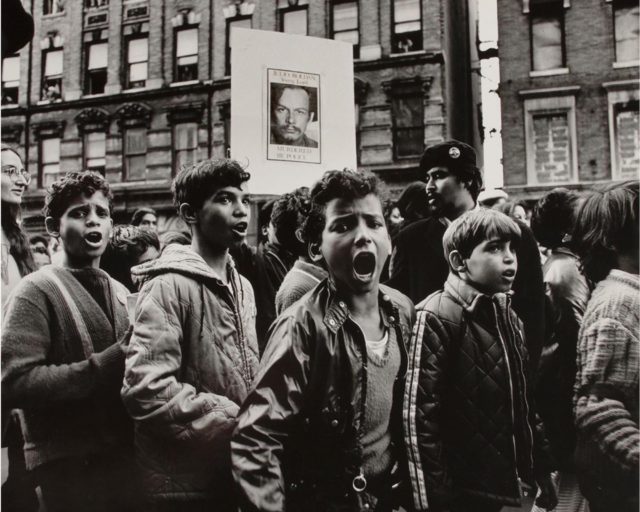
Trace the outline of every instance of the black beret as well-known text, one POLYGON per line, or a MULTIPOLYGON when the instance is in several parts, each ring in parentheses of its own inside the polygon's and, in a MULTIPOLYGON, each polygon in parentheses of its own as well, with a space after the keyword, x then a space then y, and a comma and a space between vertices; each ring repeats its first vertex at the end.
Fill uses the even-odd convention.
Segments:
POLYGON ((425 172, 434 167, 441 167, 458 169, 467 168, 477 168, 476 163, 476 153, 473 147, 465 143, 455 140, 450 140, 427 148, 423 154, 420 162, 420 166, 425 172))

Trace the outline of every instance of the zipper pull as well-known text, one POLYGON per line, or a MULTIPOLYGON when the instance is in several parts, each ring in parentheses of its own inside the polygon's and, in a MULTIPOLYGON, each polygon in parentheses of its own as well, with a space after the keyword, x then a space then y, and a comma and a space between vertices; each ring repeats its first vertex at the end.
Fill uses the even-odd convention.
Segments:
POLYGON ((359 469, 359 474, 354 477, 352 482, 352 486, 354 490, 358 493, 362 492, 366 489, 367 485, 367 481, 364 475, 361 466, 359 469))

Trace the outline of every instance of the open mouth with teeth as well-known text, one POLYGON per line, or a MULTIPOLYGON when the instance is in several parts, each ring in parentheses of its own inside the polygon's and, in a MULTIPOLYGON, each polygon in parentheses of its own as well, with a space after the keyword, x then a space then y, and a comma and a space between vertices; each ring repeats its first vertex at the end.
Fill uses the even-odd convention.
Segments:
POLYGON ((356 255, 353 261, 353 266, 354 272, 357 278, 362 279, 370 279, 373 275, 375 271, 376 267, 376 258, 374 254, 369 252, 361 252, 356 255))

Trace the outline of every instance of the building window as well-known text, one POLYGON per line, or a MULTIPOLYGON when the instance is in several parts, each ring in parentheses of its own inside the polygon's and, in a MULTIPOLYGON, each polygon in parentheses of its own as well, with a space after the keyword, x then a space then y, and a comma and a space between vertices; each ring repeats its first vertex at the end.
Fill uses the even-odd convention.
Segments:
POLYGON ((616 62, 629 62, 638 61, 640 49, 639 29, 640 25, 640 8, 637 0, 614 0, 613 5, 615 52, 616 62))
POLYGON ((551 185, 575 182, 577 178, 577 152, 575 118, 575 96, 563 96, 556 98, 539 98, 525 100, 525 111, 526 117, 525 126, 527 164, 527 177, 529 185, 551 185))
POLYGON ((392 46, 392 53, 401 53, 422 50, 423 46, 421 19, 421 9, 420 0, 394 0, 392 4, 393 8, 393 23, 392 46))
POLYGON ((63 58, 63 49, 48 50, 43 52, 43 79, 41 100, 53 101, 61 99, 62 95, 63 58))
POLYGON ((198 124, 194 122, 176 124, 173 129, 174 141, 173 140, 174 154, 174 172, 176 173, 183 167, 195 163, 197 157, 198 139, 198 124))
POLYGON ((20 57, 16 55, 5 57, 2 61, 2 105, 18 104, 19 83, 20 77, 20 57))
POLYGON ((60 13, 64 12, 64 0, 43 0, 43 14, 46 15, 60 13))
POLYGON ((86 68, 85 81, 85 94, 100 94, 104 93, 107 80, 108 50, 108 42, 89 43, 85 47, 86 68))
POLYGON ((146 176, 147 131, 146 127, 134 127, 125 129, 124 134, 123 148, 124 152, 125 180, 129 181, 144 180, 146 176))
POLYGON ((98 172, 104 176, 105 175, 106 157, 106 132, 91 132, 84 135, 84 169, 98 172))
POLYGON ((106 6, 110 5, 108 0, 85 0, 85 8, 96 8, 106 6))
POLYGON ((145 87, 148 76, 148 37, 143 37, 129 38, 126 42, 127 61, 126 82, 125 88, 138 88, 145 87))
POLYGON ((43 138, 40 142, 40 156, 42 183, 42 186, 46 188, 54 182, 61 176, 60 161, 60 144, 61 140, 58 136, 53 138, 43 138))
POLYGON ((335 0, 332 6, 332 35, 333 39, 350 43, 353 45, 353 54, 354 58, 359 58, 359 42, 358 1, 345 1, 335 0))
POLYGON ((616 104, 614 107, 615 129, 615 156, 614 179, 640 179, 640 134, 639 125, 640 121, 639 110, 640 105, 637 99, 623 104, 616 104))
POLYGON ((564 29, 564 11, 561 2, 548 2, 531 5, 530 24, 531 50, 531 65, 533 71, 539 71, 564 68, 566 64, 564 29))
POLYGON ((226 50, 225 73, 228 76, 231 72, 231 47, 230 42, 231 32, 232 28, 238 27, 243 28, 252 28, 252 16, 237 16, 232 18, 228 18, 226 24, 226 50))
POLYGON ((308 35, 308 2, 301 0, 290 2, 286 0, 278 0, 279 15, 280 21, 280 31, 289 34, 308 35))
POLYGON ((424 111, 422 97, 419 93, 415 93, 411 95, 400 95, 392 97, 391 106, 394 127, 393 140, 396 158, 420 156, 424 150, 424 120, 423 122, 424 111))
POLYGON ((189 81, 198 79, 198 27, 192 27, 190 28, 182 28, 175 31, 175 77, 174 81, 179 82, 189 81))

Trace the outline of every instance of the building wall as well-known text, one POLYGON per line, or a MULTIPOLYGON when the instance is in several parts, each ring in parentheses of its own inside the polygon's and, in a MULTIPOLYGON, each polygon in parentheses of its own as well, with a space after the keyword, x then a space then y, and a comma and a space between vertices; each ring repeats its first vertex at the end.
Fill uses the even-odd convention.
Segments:
MULTIPOLYGON (((199 106, 198 158, 225 157, 230 125, 230 77, 225 75, 226 14, 234 3, 228 0, 125 0, 111 0, 107 5, 87 9, 80 0, 64 3, 64 13, 42 15, 42 2, 35 2, 32 9, 35 25, 35 38, 21 53, 21 79, 18 106, 2 107, 3 139, 19 145, 26 153, 26 165, 34 178, 38 173, 40 158, 39 132, 53 124, 62 136, 60 168, 66 171, 83 169, 83 138, 77 115, 92 109, 106 117, 106 176, 113 185, 117 218, 124 220, 139 206, 154 205, 165 217, 173 214, 168 185, 174 173, 172 161, 172 118, 175 109, 199 106), (149 111, 146 180, 123 182, 122 113, 127 105, 149 111), (108 36, 108 64, 105 94, 92 96, 83 94, 83 36, 90 16, 102 19, 93 27, 105 29, 108 36), (174 83, 174 25, 184 10, 191 10, 198 22, 198 82, 179 84, 174 83), (145 89, 123 90, 126 47, 123 37, 131 20, 148 28, 149 50, 147 83, 145 89), (61 101, 42 101, 42 49, 55 39, 64 49, 64 69, 61 101), (148 15, 132 20, 124 19, 125 13, 136 7, 148 8, 148 15)), ((473 143, 471 124, 470 77, 466 30, 466 2, 462 0, 449 1, 445 10, 442 0, 421 0, 423 50, 400 54, 392 54, 392 0, 359 1, 360 58, 354 61, 357 124, 359 132, 359 165, 377 173, 388 183, 393 196, 418 175, 419 155, 399 159, 394 154, 391 98, 398 87, 412 87, 419 92, 424 110, 424 144, 429 145, 453 136, 473 143)), ((239 8, 252 12, 252 27, 256 29, 278 30, 277 0, 245 0, 239 8)), ((330 2, 308 1, 308 32, 310 36, 331 37, 330 2)), ((40 210, 45 193, 35 178, 25 199, 25 224, 33 230, 41 226, 40 210)))
POLYGON ((579 188, 589 187, 598 182, 612 180, 612 173, 608 105, 608 84, 612 82, 628 82, 623 88, 637 91, 638 65, 619 68, 615 65, 615 45, 613 33, 612 4, 604 0, 572 0, 564 10, 567 73, 548 76, 531 76, 529 13, 523 13, 523 6, 528 3, 521 0, 498 0, 500 72, 501 77, 500 94, 502 105, 502 138, 505 187, 517 196, 536 198, 552 186, 531 186, 527 179, 527 164, 524 101, 530 97, 570 96, 575 98, 577 162, 578 180, 569 185, 579 188), (545 92, 548 88, 557 90, 545 92))

